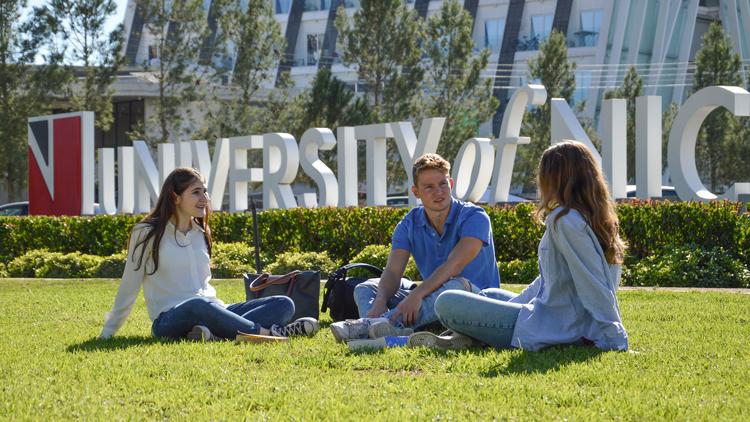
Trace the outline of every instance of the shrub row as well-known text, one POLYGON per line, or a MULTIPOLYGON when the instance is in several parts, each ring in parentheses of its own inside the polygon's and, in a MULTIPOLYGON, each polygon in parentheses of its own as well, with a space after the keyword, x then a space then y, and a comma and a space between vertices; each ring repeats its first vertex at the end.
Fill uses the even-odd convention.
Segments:
MULTIPOLYGON (((692 245, 676 248, 660 256, 650 256, 634 264, 624 266, 621 284, 631 286, 710 287, 745 288, 750 287, 750 272, 742 261, 727 254, 723 248, 703 249, 692 245)), ((75 252, 66 254, 36 249, 14 259, 6 266, 0 263, 0 277, 79 278, 97 277, 106 278, 119 278, 124 270, 126 255, 122 252, 107 257, 103 257, 75 252)), ((215 278, 239 278, 245 272, 251 273, 255 271, 250 261, 246 245, 239 243, 215 243, 212 264, 212 273, 215 278)), ((296 269, 318 270, 324 278, 342 263, 333 261, 327 252, 288 252, 281 255, 263 270, 275 274, 283 274, 296 269)), ((528 284, 538 276, 538 268, 536 259, 497 262, 502 284, 528 284)), ((387 260, 389 248, 383 245, 370 245, 353 258, 352 262, 364 262, 383 268, 387 260)), ((411 258, 404 275, 413 280, 421 279, 414 262, 411 258)), ((351 276, 369 276, 369 273, 358 274, 352 270, 351 276)))
MULTIPOLYGON (((622 236, 629 242, 629 253, 639 259, 678 245, 693 244, 706 248, 721 247, 738 257, 748 255, 750 222, 738 203, 723 201, 708 203, 634 201, 618 205, 622 236)), ((335 208, 272 210, 259 213, 259 230, 262 241, 261 250, 270 255, 291 251, 327 251, 335 259, 348 261, 368 245, 389 245, 392 230, 407 210, 379 207, 339 209, 335 208)), ((58 252, 76 252, 105 256, 124 249, 131 227, 142 217, 138 216, 96 216, 92 217, 0 217, 0 261, 5 262, 30 250, 43 248, 58 252)), ((498 260, 503 261, 534 258, 544 228, 534 219, 532 203, 486 209, 492 224, 498 260)), ((216 213, 211 217, 215 241, 253 243, 252 219, 249 213, 216 213)))
MULTIPOLYGON (((620 285, 629 286, 688 287, 725 288, 750 288, 750 272, 743 261, 734 257, 721 247, 703 249, 695 245, 687 245, 673 248, 659 255, 649 256, 637 262, 624 265, 620 285)), ((514 260, 506 262, 498 261, 498 267, 501 277, 501 283, 518 284, 526 284, 532 282, 539 274, 537 260, 530 259, 526 260, 514 260)))
MULTIPOLYGON (((120 278, 123 273, 127 256, 125 251, 119 252, 106 257, 76 252, 67 253, 55 252, 40 249, 30 251, 0 267, 0 277, 53 278, 120 278)), ((214 246, 212 261, 212 275, 217 278, 238 278, 245 272, 254 272, 253 264, 251 264, 252 250, 242 243, 224 243, 216 242, 214 246)))
MULTIPOLYGON (((295 255, 296 262, 325 267, 372 258, 374 265, 385 266, 391 233, 407 210, 382 207, 270 210, 258 213, 263 263, 268 265, 286 253, 327 252, 327 260, 295 255)), ((723 201, 709 203, 635 201, 617 204, 621 233, 629 246, 626 262, 630 267, 649 257, 653 259, 673 253, 678 248, 689 246, 691 250, 711 251, 720 247, 725 255, 746 265, 750 263, 750 220, 738 203, 723 201)), ((141 216, 97 216, 93 217, 0 217, 0 263, 6 264, 29 251, 44 249, 53 252, 108 256, 123 251, 132 226, 140 220, 141 216)), ((536 261, 536 249, 545 228, 535 219, 533 203, 510 206, 486 208, 491 221, 497 257, 505 280, 528 276, 534 266, 520 262, 536 261)), ((238 272, 230 266, 236 264, 249 271, 254 265, 251 248, 246 245, 253 245, 252 217, 249 213, 214 213, 211 222, 215 242, 225 251, 214 255, 214 264, 229 271, 216 276, 227 276, 238 272)), ((406 275, 417 276, 416 268, 410 266, 406 275)), ((278 271, 295 264, 279 264, 278 271)))

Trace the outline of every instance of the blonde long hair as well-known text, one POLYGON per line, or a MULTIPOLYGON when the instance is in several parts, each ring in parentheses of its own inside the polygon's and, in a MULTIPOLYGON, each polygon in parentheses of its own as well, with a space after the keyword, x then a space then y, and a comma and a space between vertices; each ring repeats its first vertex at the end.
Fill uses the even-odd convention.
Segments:
POLYGON ((554 223, 572 209, 577 210, 585 219, 595 234, 609 263, 622 263, 626 246, 619 236, 619 221, 600 167, 587 147, 578 142, 567 140, 547 148, 542 155, 539 165, 537 177, 537 184, 540 197, 537 213, 540 217, 545 217, 554 209, 558 207, 563 208, 555 217, 554 223))

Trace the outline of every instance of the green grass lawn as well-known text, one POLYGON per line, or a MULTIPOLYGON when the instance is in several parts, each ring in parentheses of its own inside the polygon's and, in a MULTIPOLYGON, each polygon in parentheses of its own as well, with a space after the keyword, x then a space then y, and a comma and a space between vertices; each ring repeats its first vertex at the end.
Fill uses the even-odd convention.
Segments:
MULTIPOLYGON (((113 340, 95 340, 104 318, 112 303, 118 283, 108 280, 66 281, 0 280, 0 345, 1 419, 118 419, 270 419, 399 420, 408 419, 635 420, 750 420, 750 295, 727 293, 629 291, 619 293, 623 319, 630 336, 631 353, 620 353, 573 347, 555 348, 536 353, 513 350, 480 349, 450 353, 419 349, 398 349, 356 354, 334 341, 324 316, 320 333, 312 339, 295 339, 285 344, 256 344, 168 342, 152 338, 142 295, 126 325, 113 340)), ((216 281, 220 297, 229 302, 244 299, 240 281, 216 281)))

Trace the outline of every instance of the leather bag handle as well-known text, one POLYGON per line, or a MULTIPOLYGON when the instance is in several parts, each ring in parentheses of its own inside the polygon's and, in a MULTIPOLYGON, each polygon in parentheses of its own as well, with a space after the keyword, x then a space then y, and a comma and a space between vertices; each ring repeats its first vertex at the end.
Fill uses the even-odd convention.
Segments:
POLYGON ((266 273, 260 275, 256 279, 251 282, 249 287, 251 292, 257 292, 262 290, 273 285, 280 285, 290 283, 290 291, 291 289, 291 284, 293 284, 295 279, 297 275, 301 273, 298 269, 291 272, 283 275, 277 276, 273 276, 266 273))

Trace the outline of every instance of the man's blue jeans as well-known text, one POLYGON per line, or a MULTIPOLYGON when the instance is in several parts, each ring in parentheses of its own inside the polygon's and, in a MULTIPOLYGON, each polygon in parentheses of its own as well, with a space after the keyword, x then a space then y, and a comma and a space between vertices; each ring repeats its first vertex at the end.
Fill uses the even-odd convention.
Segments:
POLYGON ((510 347, 516 321, 521 308, 519 304, 507 302, 518 294, 503 289, 492 288, 483 290, 478 294, 459 291, 447 291, 441 294, 435 302, 435 311, 441 323, 449 329, 468 336, 495 347, 502 348, 510 347))
POLYGON ((253 334, 258 334, 261 327, 269 328, 274 324, 284 325, 290 322, 295 312, 294 302, 288 297, 284 296, 269 296, 269 297, 237 303, 224 307, 205 298, 198 297, 187 300, 160 314, 152 325, 152 332, 154 336, 176 339, 184 337, 196 325, 202 325, 207 327, 215 336, 227 339, 234 339, 238 331, 253 334))
MULTIPOLYGON (((435 310, 435 301, 441 293, 452 290, 479 292, 479 288, 472 284, 464 277, 450 279, 439 288, 423 299, 421 305, 417 319, 413 326, 416 328, 424 326, 438 320, 435 310)), ((366 317, 376 296, 380 279, 375 278, 359 284, 354 288, 354 298, 358 308, 360 318, 366 317)), ((387 301, 387 306, 388 310, 381 316, 390 318, 395 311, 396 306, 408 296, 412 290, 401 288, 387 301)), ((397 326, 403 326, 402 317, 399 316, 393 324, 397 326)))

